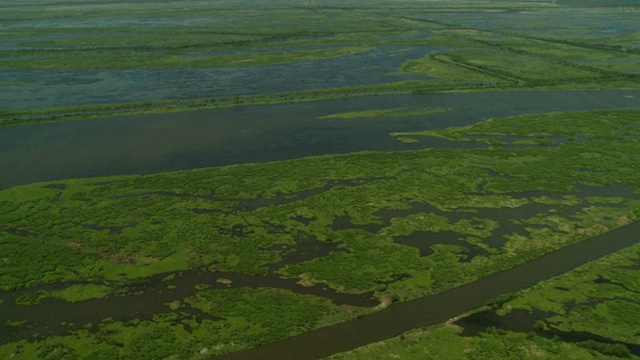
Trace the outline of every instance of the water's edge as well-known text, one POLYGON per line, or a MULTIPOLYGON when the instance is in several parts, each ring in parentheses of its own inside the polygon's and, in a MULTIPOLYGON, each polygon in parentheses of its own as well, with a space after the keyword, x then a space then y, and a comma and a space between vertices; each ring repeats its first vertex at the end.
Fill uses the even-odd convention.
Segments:
POLYGON ((635 244, 640 238, 640 221, 622 227, 548 254, 526 263, 486 277, 474 282, 431 296, 395 304, 382 311, 353 320, 326 327, 271 343, 264 346, 224 355, 217 359, 318 359, 396 336, 410 330, 442 323, 458 315, 483 306, 488 301, 501 294, 515 292, 532 286, 541 281, 561 274, 581 265, 635 244))
POLYGON ((342 154, 361 151, 396 151, 449 146, 445 141, 429 140, 421 143, 405 144, 388 135, 392 132, 421 131, 468 125, 490 118, 497 118, 536 113, 639 108, 640 90, 597 90, 593 91, 535 91, 456 93, 442 93, 376 96, 273 105, 260 105, 176 113, 137 115, 79 121, 59 122, 0 128, 0 169, 8 169, 0 173, 0 189, 33 182, 130 174, 142 174, 245 163, 277 161, 330 154, 342 154), (321 119, 330 114, 400 108, 408 111, 421 111, 427 109, 443 109, 447 111, 407 117, 377 117, 346 119, 321 119))

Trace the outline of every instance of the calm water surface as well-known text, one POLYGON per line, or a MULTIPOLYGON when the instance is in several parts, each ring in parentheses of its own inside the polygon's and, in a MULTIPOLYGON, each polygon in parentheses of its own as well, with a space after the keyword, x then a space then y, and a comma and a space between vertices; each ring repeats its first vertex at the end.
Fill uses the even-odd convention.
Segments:
POLYGON ((540 91, 463 93, 378 96, 265 106, 254 106, 165 114, 139 115, 101 119, 0 128, 0 188, 40 181, 85 177, 148 173, 241 163, 274 161, 316 155, 344 153, 368 150, 402 150, 443 145, 436 143, 404 144, 387 135, 394 131, 410 131, 441 128, 471 124, 492 117, 502 117, 528 113, 601 109, 634 108, 640 107, 640 91, 540 91), (447 112, 402 118, 317 119, 322 116, 343 112, 390 108, 402 108, 418 110, 428 108, 445 108, 447 112))

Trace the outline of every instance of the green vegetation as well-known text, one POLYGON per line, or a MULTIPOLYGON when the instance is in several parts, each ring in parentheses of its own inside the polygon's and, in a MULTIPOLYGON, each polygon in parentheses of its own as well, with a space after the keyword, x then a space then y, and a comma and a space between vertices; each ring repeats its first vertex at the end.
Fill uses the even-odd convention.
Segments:
POLYGON ((377 85, 352 87, 304 92, 249 96, 231 98, 215 99, 172 100, 132 103, 96 105, 89 105, 27 110, 0 110, 0 127, 64 121, 75 121, 138 114, 152 114, 190 111, 200 109, 209 109, 250 105, 272 105, 284 103, 311 101, 359 96, 366 96, 384 94, 399 94, 424 91, 426 82, 416 81, 402 81, 392 83, 377 85))
MULTIPOLYGON (((635 159, 638 110, 526 115, 429 133, 459 141, 500 139, 508 145, 504 136, 553 138, 554 146, 527 145, 511 148, 500 146, 467 150, 450 148, 395 152, 371 152, 310 158, 264 164, 251 164, 138 176, 66 180, 62 186, 49 183, 25 185, 1 191, 2 222, 0 276, 3 290, 24 289, 16 304, 34 304, 52 295, 73 301, 105 296, 113 286, 124 286, 157 273, 170 282, 172 273, 204 266, 211 270, 263 276, 270 271, 306 285, 323 283, 339 292, 358 294, 373 291, 382 304, 392 298, 402 300, 433 294, 525 262, 543 254, 639 219, 640 203, 633 194, 607 196, 609 186, 640 186, 635 159), (425 231, 435 234, 457 233, 454 243, 437 243, 441 235, 423 238, 432 245, 406 245, 395 240, 425 231), (309 244, 333 243, 337 250, 293 262, 286 260, 309 244), (89 281, 106 287, 67 285, 51 293, 36 290, 39 284, 66 284, 70 281, 89 281), (548 210, 537 210, 515 217, 508 215, 512 209, 522 209, 532 204, 548 204, 548 210), (334 220, 347 214, 353 227, 333 229, 334 220), (500 224, 484 212, 500 211, 507 217, 500 224), (430 205, 430 210, 410 210, 413 204, 430 205), (546 191, 546 195, 524 195, 528 191, 546 191), (500 232, 510 222, 521 227, 500 232), (563 140, 570 137, 580 137, 580 141, 563 140), (300 222, 296 216, 311 220, 300 222)), ((294 317, 285 330, 267 333, 253 315, 245 317, 238 326, 256 326, 254 341, 223 340, 251 346, 361 314, 363 310, 332 313, 337 307, 325 302, 320 312, 329 316, 315 322, 294 317)), ((234 330, 239 312, 225 312, 226 294, 258 297, 240 284, 229 282, 230 293, 200 288, 200 294, 172 306, 179 312, 183 303, 225 320, 215 320, 234 330)), ((299 295, 277 291, 277 303, 291 301, 299 295)), ((294 305, 306 310, 320 299, 307 296, 305 302, 294 305)), ((207 322, 189 323, 194 332, 205 331, 207 322)), ((240 348, 223 346, 216 351, 225 352, 240 348)), ((96 342, 94 335, 86 334, 83 341, 96 342)), ((117 325, 138 329, 140 324, 117 325)), ((13 353, 15 343, 4 346, 13 353)), ((188 345, 192 352, 201 345, 188 345)))
POLYGON ((402 66, 401 71, 406 73, 415 74, 426 74, 437 79, 452 81, 501 81, 490 75, 476 71, 470 67, 454 63, 451 59, 446 56, 440 55, 430 55, 420 59, 409 61, 402 66))
POLYGON ((403 117, 423 115, 447 111, 445 109, 437 108, 430 108, 414 111, 407 110, 403 108, 395 108, 391 109, 370 110, 355 112, 340 113, 319 117, 319 119, 343 119, 364 118, 387 117, 403 117))
POLYGON ((51 297, 58 298, 66 301, 73 302, 78 302, 98 298, 104 298, 108 296, 112 291, 110 287, 102 285, 90 284, 83 285, 77 284, 79 285, 73 285, 64 289, 57 291, 51 293, 51 297))
MULTIPOLYGON (((38 18, 28 16, 36 5, 24 4, 12 6, 12 25, 47 19, 53 26, 13 27, 2 31, 15 47, 0 51, 0 69, 47 69, 51 70, 242 67, 312 61, 362 53, 380 46, 393 47, 392 55, 426 47, 424 55, 398 65, 398 71, 387 74, 389 79, 372 84, 329 89, 312 86, 305 91, 278 94, 185 100, 158 99, 144 102, 48 108, 44 109, 0 110, 0 126, 56 121, 79 120, 140 113, 156 113, 252 104, 271 104, 377 94, 448 91, 482 91, 504 89, 637 89, 640 69, 637 22, 627 19, 634 16, 614 10, 584 11, 572 26, 570 34, 564 34, 567 18, 576 17, 575 10, 541 3, 526 9, 534 14, 511 17, 498 16, 474 3, 449 4, 433 1, 428 12, 413 4, 407 8, 338 6, 278 7, 265 11, 261 8, 243 8, 231 2, 208 4, 197 1, 185 1, 160 8, 147 4, 115 4, 106 9, 102 4, 68 4, 62 7, 48 6, 49 11, 43 11, 38 3, 38 18), (458 13, 454 20, 441 18, 442 14, 459 12, 461 4, 473 7, 488 25, 478 27, 476 18, 458 13), (625 31, 613 36, 603 36, 599 31, 603 16, 611 23, 619 24, 625 31), (101 18, 94 26, 54 26, 58 22, 101 18), (398 81, 396 75, 411 76, 410 80, 398 81), (216 26, 193 24, 210 23, 213 18, 216 26), (557 29, 549 34, 543 30, 547 28, 557 29), (539 36, 530 35, 533 27, 539 36)), ((16 78, 0 82, 5 85, 34 83, 32 78, 16 78)), ((514 10, 525 5, 501 3, 504 11, 514 10)), ((628 9, 632 15, 637 9, 628 9)))
POLYGON ((330 359, 387 359, 391 357, 406 359, 440 358, 453 359, 484 359, 488 357, 506 359, 536 358, 579 359, 597 358, 588 351, 574 344, 556 341, 521 333, 489 331, 474 337, 461 337, 460 329, 447 324, 428 329, 411 331, 399 337, 366 346, 350 352, 343 353, 330 357, 330 359))
POLYGON ((190 0, 161 6, 147 3, 93 4, 68 3, 63 6, 46 2, 12 5, 12 19, 4 22, 9 25, 29 23, 35 21, 46 25, 35 28, 12 27, 2 32, 17 45, 9 50, 0 50, 0 67, 24 69, 116 69, 139 68, 179 68, 252 66, 324 59, 366 51, 367 47, 356 43, 355 38, 362 33, 379 35, 386 32, 384 39, 398 35, 399 31, 390 26, 369 21, 353 21, 358 14, 335 15, 317 14, 309 10, 285 6, 267 10, 252 6, 244 7, 229 1, 210 4, 190 0), (322 41, 326 37, 338 37, 336 40, 322 41))
POLYGON ((502 316, 517 308, 530 311, 534 308, 544 311, 547 315, 543 320, 549 327, 564 332, 584 332, 597 335, 614 341, 640 345, 636 333, 640 326, 640 320, 634 315, 640 308, 639 285, 637 279, 638 272, 637 265, 640 258, 640 246, 637 245, 581 267, 569 273, 543 282, 523 292, 520 296, 504 306, 499 312, 502 316))
MULTIPOLYGON (((417 146, 427 137, 439 137, 444 147, 397 152, 365 152, 143 175, 133 175, 28 184, 0 190, 0 304, 7 309, 0 345, 0 359, 202 359, 260 345, 380 310, 388 304, 438 293, 526 262, 640 219, 639 109, 525 115, 449 129, 391 133, 397 140, 417 146), (93 318, 77 323, 30 318, 31 314, 45 314, 55 320, 47 301, 71 313, 90 304, 93 318), (145 309, 132 317, 111 318, 112 305, 145 300, 145 309)), ((0 112, 0 127, 121 116, 379 95, 465 91, 571 89, 639 89, 640 55, 637 7, 577 9, 561 5, 572 1, 489 2, 449 1, 348 3, 199 1, 118 3, 42 0, 7 3, 8 15, 1 19, 0 69, 5 70, 0 87, 9 100, 0 112), (178 93, 132 99, 95 93, 91 99, 115 103, 11 110, 11 86, 32 86, 35 94, 46 87, 58 89, 47 76, 61 73, 91 89, 85 73, 186 69, 224 68, 228 71, 255 71, 256 76, 279 77, 270 65, 330 60, 345 65, 335 73, 340 89, 312 82, 305 74, 289 74, 301 87, 256 91, 248 83, 228 84, 241 89, 239 95, 216 98, 199 91, 193 100, 178 93), (380 76, 350 80, 353 66, 380 76)), ((638 245, 520 293, 500 296, 478 311, 491 317, 524 316, 529 333, 497 326, 469 336, 461 329, 477 312, 436 327, 416 331, 336 357, 341 358, 512 358, 533 357, 583 358, 605 356, 636 357, 638 322, 638 245), (567 341, 571 332, 582 334, 578 341, 567 341)), ((382 103, 377 108, 328 114, 319 120, 415 117, 448 110, 421 104, 416 111, 382 103)), ((55 104, 80 104, 74 100, 56 94, 55 104)))
POLYGON ((40 303, 40 301, 48 297, 47 291, 39 290, 34 292, 23 295, 16 298, 16 304, 21 305, 36 305, 40 303))
POLYGON ((621 87, 635 87, 629 80, 637 78, 639 69, 634 66, 640 58, 638 54, 621 53, 615 50, 602 50, 545 40, 532 40, 527 37, 514 36, 489 41, 484 39, 495 39, 489 34, 473 37, 482 47, 465 50, 456 50, 430 55, 420 59, 407 62, 401 68, 402 72, 412 74, 425 74, 445 82, 450 82, 450 86, 470 84, 483 87, 501 87, 510 86, 518 88, 531 88, 560 86, 570 88, 585 88, 612 83, 619 87, 621 81, 627 83, 621 87))
MULTIPOLYGON (((623 358, 639 358, 637 350, 632 353, 627 344, 640 345, 637 335, 640 324, 637 314, 640 310, 640 284, 637 280, 640 270, 637 265, 640 261, 640 245, 636 245, 580 267, 568 273, 542 282, 532 288, 494 301, 492 307, 459 317, 444 324, 430 328, 411 331, 395 338, 362 347, 355 350, 335 355, 330 359, 386 359, 393 357, 405 359, 422 358, 472 359, 501 358, 505 359, 536 358, 555 358, 578 359, 610 357, 623 358), (463 335, 465 320, 482 311, 488 312, 499 319, 519 310, 545 312, 530 327, 530 333, 512 329, 497 321, 499 328, 488 327, 477 335, 463 335)), ((532 321, 528 316, 518 323, 532 321)))
MULTIPOLYGON (((398 63, 396 71, 387 69, 381 80, 359 82, 386 92, 418 92, 501 89, 585 89, 638 88, 639 64, 637 8, 629 8, 622 12, 615 8, 583 9, 577 14, 574 8, 544 3, 502 2, 491 4, 464 1, 446 2, 431 0, 427 2, 395 4, 377 3, 366 6, 339 3, 307 4, 239 4, 229 1, 211 3, 189 0, 162 5, 147 3, 90 4, 71 2, 60 5, 46 1, 11 4, 12 17, 2 20, 5 27, 0 33, 8 44, 0 49, 0 69, 63 71, 74 71, 110 69, 115 70, 257 67, 272 64, 290 64, 305 61, 317 61, 354 55, 354 63, 375 72, 381 67, 378 63, 368 63, 366 52, 385 51, 389 59, 407 52, 416 53, 415 58, 398 63), (617 24, 621 31, 611 31, 606 24, 617 24), (398 82, 398 75, 409 78, 407 82, 398 82), (471 8, 477 16, 467 13, 471 8)), ((136 106, 136 111, 175 111, 211 107, 202 100, 187 104, 180 104, 163 95, 152 103, 136 106)), ((347 84, 343 89, 323 88, 310 81, 301 93, 277 101, 295 101, 301 96, 310 100, 308 92, 321 91, 360 94, 364 88, 347 84)), ((16 72, 6 79, 0 79, 0 85, 34 84, 37 89, 44 85, 29 77, 32 72, 16 72)), ((48 119, 56 121, 104 116, 93 112, 81 112, 48 119)), ((11 118, 0 116, 2 125, 15 123, 11 118)), ((42 120, 42 115, 28 116, 31 122, 42 120)), ((306 82, 305 74, 299 74, 300 81, 306 82)), ((345 60, 345 66, 351 66, 351 60, 345 60)))
POLYGON ((89 329, 76 330, 65 336, 51 336, 43 340, 31 342, 24 341, 0 345, 0 356, 21 359, 48 359, 52 353, 64 352, 69 358, 73 353, 77 358, 122 359, 149 359, 171 357, 182 359, 201 359, 244 348, 257 346, 273 340, 291 336, 323 324, 330 317, 340 317, 337 307, 327 300, 311 296, 297 295, 285 290, 240 288, 224 290, 204 290, 185 301, 191 306, 215 317, 201 318, 190 316, 176 308, 173 312, 156 314, 151 320, 136 319, 126 322, 118 322, 107 319, 89 329))
POLYGON ((367 47, 341 47, 340 48, 305 50, 301 51, 283 52, 248 53, 227 55, 191 56, 187 57, 169 54, 160 57, 153 53, 136 56, 131 56, 129 49, 121 54, 117 54, 88 56, 85 51, 71 52, 65 52, 63 58, 43 56, 34 60, 32 52, 27 52, 23 55, 13 52, 11 61, 0 61, 1 67, 8 68, 50 70, 91 69, 116 69, 139 68, 153 68, 157 69, 176 68, 236 67, 254 66, 272 64, 278 64, 317 60, 349 55, 367 51, 367 47))
POLYGON ((91 299, 107 297, 112 291, 110 287, 102 285, 90 284, 75 284, 61 290, 51 292, 49 291, 40 290, 20 296, 16 298, 16 304, 21 305, 38 305, 43 300, 47 298, 55 298, 64 300, 70 302, 79 302, 91 299))
POLYGON ((210 314, 228 319, 223 328, 213 333, 218 333, 220 337, 217 341, 222 344, 232 343, 238 348, 252 347, 312 329, 323 323, 322 319, 326 317, 335 316, 337 308, 329 301, 311 296, 302 296, 293 294, 287 291, 272 289, 248 289, 211 290, 200 291, 195 298, 187 300, 192 306, 210 314), (239 333, 244 335, 239 337, 239 333))
MULTIPOLYGON (((636 119, 636 111, 616 111, 530 116, 491 121, 465 128, 443 130, 440 135, 465 139, 469 136, 502 136, 507 128, 513 136, 586 136, 592 140, 581 142, 565 142, 555 147, 532 146, 513 149, 498 147, 486 150, 435 149, 397 153, 367 153, 306 159, 269 164, 246 165, 154 175, 116 178, 106 185, 92 185, 96 179, 67 181, 65 190, 43 188, 39 183, 2 191, 3 208, 8 210, 2 217, 7 230, 25 230, 37 237, 19 237, 6 232, 1 235, 5 251, 27 261, 5 262, 2 283, 5 289, 83 278, 97 280, 120 281, 212 263, 217 270, 264 275, 267 264, 278 262, 282 256, 276 251, 264 250, 275 244, 293 244, 297 232, 312 234, 319 240, 338 243, 352 251, 331 253, 328 257, 282 269, 283 273, 329 283, 338 289, 368 291, 379 287, 375 282, 388 280, 390 273, 375 264, 375 272, 365 272, 366 266, 355 266, 363 262, 370 263, 375 250, 386 256, 398 251, 398 262, 386 261, 397 273, 420 274, 426 266, 436 275, 441 261, 457 263, 460 254, 451 256, 444 249, 433 254, 435 260, 422 257, 412 248, 395 244, 392 238, 418 231, 455 231, 475 245, 490 237, 495 223, 482 218, 482 209, 522 207, 534 199, 512 197, 519 192, 537 190, 566 193, 577 181, 593 187, 619 183, 638 186, 636 170, 630 165, 636 144, 631 130, 618 130, 636 119), (393 219, 374 234, 359 230, 333 231, 329 226, 334 218, 348 213, 354 224, 382 224, 376 211, 406 208, 409 202, 428 203, 444 211, 475 209, 479 213, 457 223, 447 219, 446 214, 410 214, 403 218, 393 219), (363 272, 350 271, 348 280, 338 281, 327 278, 341 274, 330 270, 338 263, 350 264, 363 272), (269 199, 285 195, 288 201, 246 210, 244 204, 255 198, 269 199), (308 226, 290 218, 297 215, 315 219, 308 226), (317 188, 317 195, 298 199, 296 194, 317 188), (283 234, 269 234, 269 226, 284 226, 283 234), (335 181, 358 180, 369 179, 363 183, 332 185, 335 181), (252 236, 232 235, 239 226, 252 236), (511 177, 488 176, 488 169, 511 177), (40 254, 60 253, 54 260, 40 254), (122 227, 118 233, 107 231, 111 227, 122 227), (208 211, 194 216, 193 208, 208 211), (289 174, 283 178, 272 174, 289 174), (484 194, 476 194, 480 186, 484 194)), ((480 256, 467 263, 454 266, 460 271, 458 279, 451 283, 452 275, 436 278, 419 292, 424 295, 530 259, 540 254, 635 219, 636 203, 627 201, 621 204, 612 199, 591 204, 571 219, 556 219, 554 214, 531 214, 528 223, 549 223, 549 229, 532 229, 510 237, 503 249, 507 253, 488 257, 480 256), (571 232, 554 233, 559 220, 572 223, 571 232)), ((400 281, 394 287, 404 287, 400 281)))
MULTIPOLYGON (((454 40, 457 49, 433 52, 422 58, 406 62, 401 68, 402 72, 410 74, 426 74, 454 87, 473 84, 484 87, 522 87, 601 88, 615 84, 617 88, 636 87, 628 80, 637 79, 639 69, 637 65, 640 52, 634 47, 637 40, 633 31, 614 37, 607 37, 595 30, 599 25, 590 20, 606 16, 608 21, 626 23, 617 10, 601 8, 596 11, 581 10, 576 23, 567 20, 564 8, 552 7, 545 10, 538 8, 533 16, 506 16, 484 17, 484 26, 479 26, 476 17, 459 16, 452 20, 439 19, 435 16, 412 15, 403 17, 409 24, 440 27, 429 32, 434 35, 425 39, 426 43, 439 44, 454 40), (552 31, 547 31, 549 22, 556 23, 552 31), (565 27, 571 28, 571 34, 562 34, 565 27), (547 13, 543 25, 540 21, 542 13, 547 13)), ((631 13, 637 12, 637 8, 629 8, 631 13)))

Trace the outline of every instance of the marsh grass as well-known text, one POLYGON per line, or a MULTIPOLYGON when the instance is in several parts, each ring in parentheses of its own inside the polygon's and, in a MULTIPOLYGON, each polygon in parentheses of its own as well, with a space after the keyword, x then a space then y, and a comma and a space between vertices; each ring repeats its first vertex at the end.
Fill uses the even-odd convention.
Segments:
MULTIPOLYGON (((187 269, 200 268, 259 276, 271 272, 307 285, 323 284, 340 292, 359 294, 373 291, 378 299, 409 299, 436 293, 511 267, 638 219, 640 201, 608 195, 583 199, 574 193, 575 184, 602 187, 617 184, 640 187, 638 170, 635 165, 637 110, 526 115, 410 136, 435 135, 458 141, 511 137, 581 137, 582 141, 566 141, 554 147, 524 144, 517 148, 435 149, 399 152, 370 152, 316 157, 262 164, 250 164, 138 176, 122 176, 25 185, 0 191, 1 220, 0 248, 4 261, 0 262, 0 283, 4 290, 23 289, 18 303, 34 305, 52 295, 74 302, 104 296, 112 286, 121 287, 157 275, 167 276, 187 269), (481 248, 483 253, 470 257, 463 247, 435 242, 424 257, 417 247, 396 243, 393 238, 427 230, 433 233, 455 232, 461 245, 481 248), (551 205, 556 209, 508 219, 523 225, 521 232, 505 233, 494 248, 487 241, 507 225, 484 215, 482 211, 517 209, 533 202, 551 205), (281 244, 296 244, 301 235, 337 245, 335 252, 297 262, 281 262, 288 257, 281 244), (334 220, 347 214, 355 228, 333 229, 334 220), (402 213, 416 203, 429 204, 434 210, 402 213), (562 210, 584 204, 573 216, 562 215, 562 210), (43 284, 59 288, 51 293, 36 289, 43 284), (388 219, 381 218, 379 211, 397 211, 388 219), (89 280, 95 285, 78 287, 73 282, 89 280), (246 207, 246 201, 255 201, 260 206, 246 207), (298 215, 310 220, 304 223, 296 220, 298 215), (531 191, 534 196, 519 195, 531 191)), ((187 302, 223 320, 199 321, 189 317, 169 322, 163 317, 130 324, 107 321, 94 333, 86 332, 49 338, 40 342, 10 343, 0 346, 0 354, 10 354, 22 345, 28 355, 45 346, 66 346, 83 355, 95 350, 90 344, 100 343, 105 353, 125 354, 95 336, 122 343, 128 354, 138 354, 154 333, 171 347, 154 346, 153 353, 164 354, 207 348, 222 353, 259 344, 368 311, 341 309, 317 297, 302 297, 278 290, 252 290, 249 297, 240 288, 223 294, 202 288, 203 293, 187 302), (261 313, 227 306, 238 303, 235 296, 263 299, 263 293, 280 299, 263 303, 294 303, 287 325, 276 332, 265 332, 261 313), (306 312, 312 306, 334 315, 313 320, 293 314, 306 312), (218 345, 205 341, 213 332, 221 336, 218 345), (191 335, 182 331, 187 324, 192 330, 191 335)), ((543 340, 536 340, 537 346, 551 346, 543 340)), ((448 333, 452 342, 459 335, 448 333)))
MULTIPOLYGON (((529 289, 511 295, 496 305, 497 319, 518 310, 537 311, 547 315, 529 326, 536 331, 530 332, 506 328, 497 330, 488 328, 476 335, 466 335, 457 322, 470 314, 461 315, 443 325, 410 331, 397 337, 333 356, 329 359, 384 359, 390 356, 408 358, 414 356, 440 358, 468 358, 470 354, 478 358, 516 358, 521 356, 532 357, 559 357, 569 359, 599 358, 605 356, 637 358, 637 353, 633 356, 625 344, 640 344, 635 334, 640 326, 636 314, 640 309, 638 291, 640 285, 637 281, 640 245, 639 244, 579 267, 567 273, 542 282, 529 289), (578 336, 572 341, 563 341, 558 335, 573 332, 578 336), (582 334, 584 340, 590 334, 601 337, 607 341, 581 340, 577 334, 582 334)), ((471 312, 477 313, 488 309, 484 308, 471 312)))
MULTIPOLYGON (((605 189, 615 185, 639 186, 637 110, 526 115, 444 130, 391 134, 402 141, 413 142, 430 135, 453 141, 485 142, 492 147, 472 149, 438 148, 397 152, 367 152, 153 174, 37 183, 0 190, 0 282, 5 306, 32 305, 51 297, 76 303, 110 296, 114 290, 158 276, 168 281, 186 270, 203 269, 260 277, 269 274, 350 294, 373 294, 379 301, 411 299, 437 293, 511 267, 640 219, 640 200, 609 194, 581 197, 576 185, 605 189), (302 238, 332 245, 337 250, 290 262, 302 238), (434 233, 427 256, 418 247, 400 244, 394 238, 424 232, 434 233), (519 216, 491 217, 490 213, 510 214, 530 204, 547 204, 554 209, 519 216), (436 241, 443 233, 455 233, 458 246, 436 241), (334 229, 334 222, 347 216, 353 227, 334 229), (464 249, 472 246, 483 250, 473 257, 464 249), (418 203, 431 210, 411 210, 418 203)), ((590 26, 564 26, 571 38, 550 27, 536 38, 522 31, 545 22, 558 24, 563 9, 540 3, 460 3, 429 1, 429 10, 417 4, 309 4, 297 6, 226 1, 188 1, 168 3, 129 2, 116 4, 68 2, 64 4, 12 2, 0 36, 8 40, 0 52, 0 67, 16 69, 110 69, 248 66, 318 60, 364 52, 377 46, 424 47, 424 55, 401 66, 401 72, 435 78, 282 94, 217 99, 167 100, 139 103, 2 111, 0 126, 257 104, 268 104, 393 93, 535 89, 637 88, 637 33, 595 37, 593 20, 604 14, 611 19, 627 19, 603 8, 582 19, 590 26), (535 14, 526 22, 507 22, 501 12, 518 19, 535 14)), ((220 290, 196 283, 197 294, 177 298, 150 318, 108 319, 65 334, 1 343, 0 357, 20 359, 59 358, 115 359, 168 358, 205 358, 255 346, 378 310, 336 305, 326 298, 299 294, 283 289, 238 287, 220 290)), ((637 248, 635 253, 620 253, 552 280, 499 305, 501 311, 536 308, 557 312, 542 329, 592 331, 619 341, 637 342, 630 334, 637 332, 637 248), (565 304, 572 300, 580 306, 570 312, 565 304), (585 305, 594 297, 600 302, 591 308, 585 305)), ((514 354, 583 358, 600 348, 595 344, 580 346, 529 334, 498 330, 461 338, 461 329, 451 322, 442 326, 417 331, 343 356, 352 358, 441 357, 508 358, 514 354)), ((426 114, 443 109, 408 110, 391 108, 328 115, 338 120, 380 116, 401 118, 426 114)), ((20 330, 41 325, 8 318, 6 326, 20 330)), ((21 81, 10 79, 0 85, 15 86, 21 81)))
MULTIPOLYGON (((459 209, 514 208, 535 201, 550 202, 538 196, 531 199, 514 198, 511 194, 528 191, 570 192, 577 178, 582 183, 601 186, 618 182, 639 186, 637 174, 629 162, 636 146, 627 125, 634 123, 638 112, 629 110, 523 116, 488 121, 471 126, 421 134, 405 134, 417 137, 433 134, 458 141, 475 141, 478 134, 488 139, 505 134, 530 137, 585 136, 588 141, 563 143, 555 147, 543 147, 537 144, 510 149, 434 149, 393 153, 376 152, 312 158, 265 164, 254 164, 141 176, 125 176, 105 179, 105 185, 92 185, 101 179, 65 181, 65 189, 35 184, 2 190, 4 232, 1 236, 5 252, 36 266, 21 266, 21 262, 8 261, 3 283, 6 289, 76 279, 79 273, 86 277, 121 281, 213 263, 218 270, 265 274, 265 265, 279 261, 278 251, 263 251, 275 243, 293 242, 296 231, 310 232, 321 241, 336 242, 349 251, 282 269, 289 276, 305 276, 347 291, 369 291, 377 288, 376 281, 388 280, 389 273, 395 265, 398 273, 418 274, 425 263, 415 250, 392 243, 392 237, 423 230, 454 231, 463 235, 484 238, 489 236, 496 223, 481 217, 473 221, 451 221, 445 216, 434 214, 415 214, 396 219, 384 226, 374 214, 382 209, 401 209, 409 202, 428 203, 443 211, 455 211, 459 209), (339 264, 357 264, 372 256, 375 247, 388 256, 397 251, 405 261, 389 262, 390 269, 381 267, 356 275, 367 266, 358 266, 343 280, 329 280, 341 272, 324 272, 339 264), (327 227, 347 212, 354 224, 382 224, 377 235, 354 229, 343 233, 327 227), (271 235, 260 219, 270 219, 271 225, 283 225, 286 232, 277 236, 271 235), (258 198, 268 205, 242 211, 242 201, 258 198), (316 195, 297 199, 296 194, 328 186, 316 195), (291 219, 292 213, 316 220, 306 225, 291 219), (269 200, 282 194, 291 200, 269 206, 269 200), (137 224, 114 233, 100 228, 117 227, 133 222, 137 224), (236 236, 232 228, 245 226, 250 235, 236 236), (506 177, 489 176, 479 163, 486 163, 491 170, 506 177), (338 184, 357 179, 369 179, 360 183, 338 184), (208 210, 196 217, 192 209, 208 210), (55 262, 44 253, 56 253, 55 262), (272 174, 290 174, 275 179, 272 174), (144 239, 157 239, 147 244, 144 239), (369 251, 362 250, 375 244, 369 251)), ((548 251, 585 238, 591 229, 601 232, 619 225, 606 219, 635 219, 634 205, 618 198, 590 197, 591 206, 572 219, 557 220, 573 224, 569 233, 556 233, 557 221, 537 223, 548 225, 551 233, 535 231, 509 238, 503 250, 516 255, 519 247, 533 251, 548 251)), ((525 258, 493 256, 496 268, 480 260, 454 266, 465 272, 476 273, 481 262, 486 273, 520 262, 525 258)), ((556 202, 560 206, 570 206, 580 200, 567 201, 556 202)), ((450 281, 444 277, 439 288, 450 281)))
POLYGON ((289 52, 244 53, 225 55, 187 55, 167 54, 161 55, 151 52, 146 53, 132 54, 130 50, 116 51, 111 51, 107 54, 99 54, 91 55, 84 51, 72 52, 65 52, 63 57, 46 54, 37 55, 31 54, 21 56, 14 53, 11 60, 0 60, 0 66, 7 68, 47 70, 98 69, 127 69, 144 68, 149 69, 231 67, 241 67, 291 63, 303 61, 312 61, 356 54, 367 51, 369 47, 340 47, 338 48, 302 50, 289 52))
POLYGON ((388 117, 401 117, 418 116, 448 111, 446 109, 438 108, 428 108, 420 110, 408 110, 404 108, 394 108, 390 109, 385 109, 361 111, 357 112, 338 113, 319 117, 318 119, 348 119, 365 118, 388 117))

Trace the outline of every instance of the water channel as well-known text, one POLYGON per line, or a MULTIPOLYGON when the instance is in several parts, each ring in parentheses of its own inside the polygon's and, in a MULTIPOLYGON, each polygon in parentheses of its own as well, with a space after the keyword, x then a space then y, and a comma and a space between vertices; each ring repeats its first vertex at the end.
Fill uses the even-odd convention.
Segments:
POLYGON ((472 124, 484 119, 543 112, 635 108, 640 107, 640 91, 601 90, 597 91, 531 91, 456 93, 374 96, 266 106, 251 106, 177 113, 142 115, 0 128, 0 181, 0 188, 40 181, 87 177, 149 173, 242 163, 273 161, 319 155, 371 150, 404 150, 447 145, 445 141, 434 139, 413 144, 404 144, 388 135, 395 131, 414 131, 472 124), (448 111, 404 118, 388 117, 345 119, 318 119, 323 116, 346 112, 394 108, 417 110, 441 108, 448 111))
POLYGON ((265 359, 317 359, 396 336, 408 330, 439 324, 458 315, 483 306, 487 301, 501 294, 513 292, 527 288, 545 279, 559 275, 576 267, 637 243, 640 239, 640 223, 633 223, 562 249, 502 272, 496 273, 469 284, 465 285, 431 296, 410 301, 393 304, 384 310, 358 319, 330 326, 255 348, 226 355, 218 358, 228 360, 265 359))

